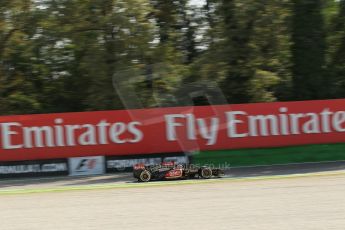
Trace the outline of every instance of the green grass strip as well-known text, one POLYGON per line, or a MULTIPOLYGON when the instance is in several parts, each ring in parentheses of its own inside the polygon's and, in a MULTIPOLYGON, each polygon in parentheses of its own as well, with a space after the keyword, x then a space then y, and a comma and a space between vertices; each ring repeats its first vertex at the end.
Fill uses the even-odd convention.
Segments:
POLYGON ((263 165, 286 164, 293 163, 316 162, 334 161, 345 160, 345 143, 341 143, 343 144, 315 145, 300 146, 279 148, 255 149, 228 150, 218 151, 204 151, 194 155, 194 163, 203 165, 207 164, 211 164, 219 166, 229 166, 233 167, 263 165))

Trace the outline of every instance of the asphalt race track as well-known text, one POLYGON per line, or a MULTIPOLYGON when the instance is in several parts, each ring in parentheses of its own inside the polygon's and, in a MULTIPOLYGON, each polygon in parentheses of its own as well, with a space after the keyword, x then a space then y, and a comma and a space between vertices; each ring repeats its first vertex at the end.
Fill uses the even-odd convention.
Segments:
POLYGON ((53 178, 4 180, 0 181, 0 229, 8 230, 15 229, 42 229, 46 230, 65 229, 204 229, 212 230, 217 229, 266 229, 304 229, 308 230, 325 229, 345 229, 345 162, 284 165, 240 168, 235 168, 228 170, 226 179, 200 180, 143 183, 134 183, 129 174, 122 174, 102 176, 65 178, 58 177, 53 178))

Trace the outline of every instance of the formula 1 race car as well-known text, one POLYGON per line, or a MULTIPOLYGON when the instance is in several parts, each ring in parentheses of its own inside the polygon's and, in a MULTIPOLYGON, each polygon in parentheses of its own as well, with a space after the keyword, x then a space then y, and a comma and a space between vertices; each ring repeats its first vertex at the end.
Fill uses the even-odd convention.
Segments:
POLYGON ((133 170, 133 174, 134 178, 138 179, 139 182, 148 182, 152 180, 159 180, 180 179, 187 179, 198 178, 209 179, 212 177, 219 177, 224 176, 224 171, 218 168, 211 168, 206 166, 200 167, 190 164, 175 164, 175 162, 162 162, 161 164, 155 165, 146 166, 145 164, 138 164, 134 165, 133 170))

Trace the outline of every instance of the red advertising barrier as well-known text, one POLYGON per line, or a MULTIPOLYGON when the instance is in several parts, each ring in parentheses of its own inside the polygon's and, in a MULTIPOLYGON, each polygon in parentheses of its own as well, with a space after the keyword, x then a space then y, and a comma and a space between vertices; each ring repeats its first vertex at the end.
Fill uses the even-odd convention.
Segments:
POLYGON ((272 147, 298 145, 345 142, 345 99, 334 100, 246 104, 193 107, 160 108, 156 109, 110 111, 33 115, 6 116, 0 117, 0 161, 9 161, 53 159, 72 157, 102 155, 106 156, 131 155, 200 150, 210 150, 244 148, 272 147))

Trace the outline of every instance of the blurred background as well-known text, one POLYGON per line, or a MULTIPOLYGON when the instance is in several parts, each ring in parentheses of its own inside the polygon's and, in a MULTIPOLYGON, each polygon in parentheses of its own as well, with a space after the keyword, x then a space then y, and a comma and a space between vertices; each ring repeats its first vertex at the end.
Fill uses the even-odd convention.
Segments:
MULTIPOLYGON (((124 109, 125 107, 113 85, 118 76, 125 77, 129 70, 135 70, 139 77, 131 83, 142 100, 142 107, 148 108, 175 104, 171 103, 161 103, 154 98, 161 90, 172 95, 178 94, 181 87, 191 82, 212 81, 221 89, 225 99, 221 103, 238 103, 341 98, 345 98, 345 0, 218 0, 67 0, 0 0, 0 115, 124 109)), ((202 97, 195 104, 204 104, 202 97)))

